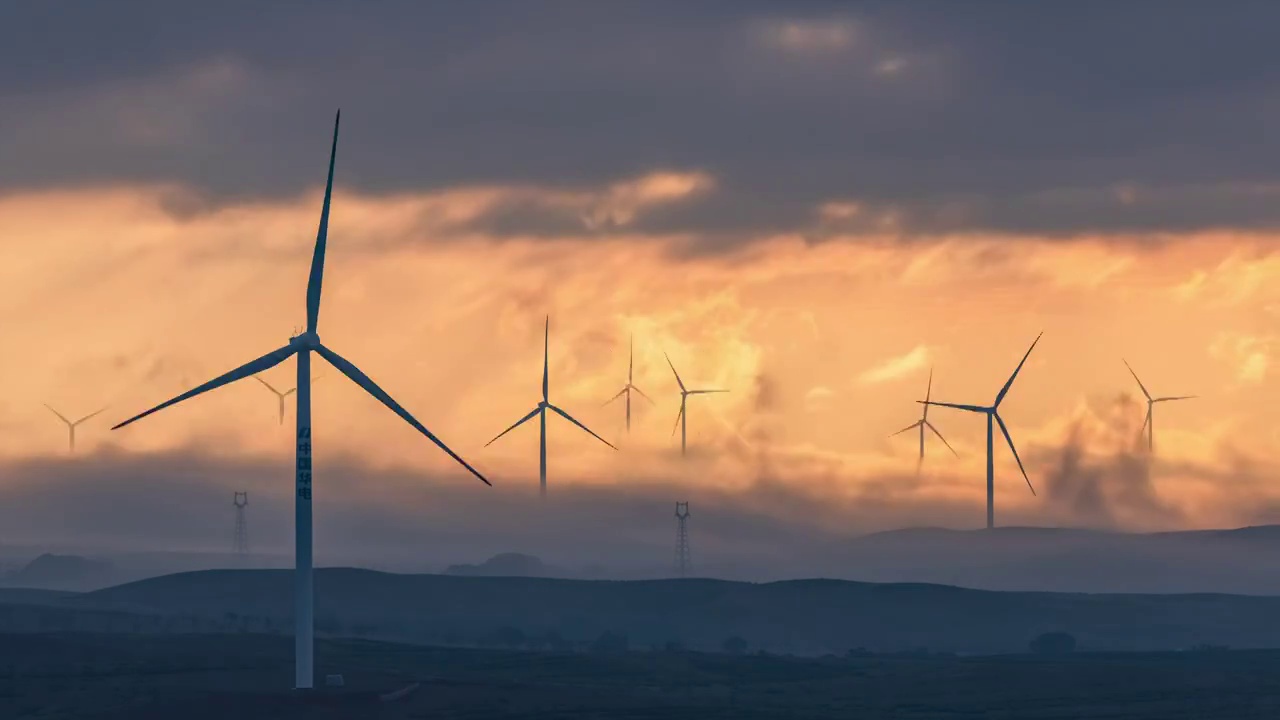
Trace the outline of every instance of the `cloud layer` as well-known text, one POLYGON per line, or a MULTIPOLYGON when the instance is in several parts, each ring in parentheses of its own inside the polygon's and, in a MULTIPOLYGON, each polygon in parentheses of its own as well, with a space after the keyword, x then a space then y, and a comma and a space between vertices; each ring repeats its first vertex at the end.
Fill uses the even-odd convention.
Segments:
MULTIPOLYGON (((846 8, 824 3, 652 3, 634 7, 569 0, 531 7, 515 1, 479 8, 393 3, 355 13, 337 1, 263 9, 244 2, 225 3, 215 12, 136 0, 70 16, 37 4, 6 10, 7 39, 0 51, 0 98, 7 107, 0 189, 43 188, 106 182, 174 183, 192 188, 201 204, 297 193, 321 180, 325 124, 337 105, 346 108, 350 132, 339 181, 360 191, 386 193, 504 185, 551 187, 570 195, 662 171, 697 173, 713 182, 694 199, 634 219, 648 234, 695 233, 702 249, 731 248, 772 233, 802 231, 812 239, 879 229, 913 236, 972 230, 1059 235, 1122 229, 1136 233, 1274 226, 1280 150, 1273 133, 1280 60, 1266 31, 1280 18, 1274 4, 1248 0, 1208 13, 1192 2, 1138 3, 1105 12, 1088 3, 1009 9, 1001 3, 863 3, 846 8), (834 219, 821 211, 834 206, 858 209, 834 219), (58 37, 56 59, 44 42, 58 37)), ((475 219, 482 227, 523 233, 504 206, 475 219)), ((577 233, 600 228, 571 216, 577 233)))
MULTIPOLYGON (((727 556, 759 544, 906 524, 981 524, 985 440, 980 418, 938 409, 929 418, 957 448, 958 459, 931 444, 919 476, 912 436, 886 436, 919 416, 918 400, 931 366, 934 398, 948 402, 989 403, 1029 341, 1046 332, 1001 409, 1041 495, 1031 497, 1005 448, 996 448, 999 523, 1080 524, 1148 528, 1240 524, 1270 518, 1276 409, 1267 402, 1280 304, 1273 132, 1280 59, 1266 30, 1280 17, 1271 3, 1236 2, 1209 15, 1190 3, 1110 7, 1104 23, 1088 3, 1012 10, 1000 4, 669 3, 507 5, 506 10, 387 4, 355 14, 338 2, 305 8, 225 3, 216 14, 141 1, 63 16, 40 4, 7 9, 0 27, 24 29, 0 44, 0 327, 5 341, 6 403, 0 407, 0 490, 59 487, 43 509, 78 503, 75 488, 118 487, 131 498, 174 474, 204 493, 181 501, 184 511, 218 519, 217 495, 287 464, 293 401, 284 428, 266 388, 246 381, 114 433, 106 426, 278 346, 300 322, 330 121, 336 105, 345 109, 325 294, 323 337, 498 483, 499 502, 519 506, 536 482, 537 425, 482 446, 540 397, 543 316, 551 317, 551 399, 623 449, 616 454, 553 417, 547 429, 552 493, 580 493, 601 508, 654 508, 696 497, 727 556), (1155 392, 1199 395, 1159 409, 1156 458, 1134 443, 1143 408, 1120 359, 1127 358, 1155 392), (690 458, 671 435, 679 398, 663 353, 691 385, 731 389, 690 403, 690 458), (634 404, 629 437, 619 406, 601 407, 625 381, 627 343, 634 336, 636 384, 657 401, 634 404), (86 456, 60 466, 67 430, 42 405, 73 417, 110 406, 76 435, 86 456), (154 478, 132 490, 120 474, 154 478)), ((448 487, 448 521, 469 529, 466 548, 504 550, 520 541, 515 512, 493 515, 436 449, 330 368, 315 384, 317 462, 338 462, 337 473, 369 480, 351 498, 367 509, 363 531, 411 523, 429 496, 395 495, 388 487, 448 487)), ((125 524, 153 541, 194 543, 198 521, 125 524)), ((102 542, 111 525, 85 517, 58 526, 68 536, 102 542)), ((267 373, 277 387, 294 385, 292 365, 267 373)))

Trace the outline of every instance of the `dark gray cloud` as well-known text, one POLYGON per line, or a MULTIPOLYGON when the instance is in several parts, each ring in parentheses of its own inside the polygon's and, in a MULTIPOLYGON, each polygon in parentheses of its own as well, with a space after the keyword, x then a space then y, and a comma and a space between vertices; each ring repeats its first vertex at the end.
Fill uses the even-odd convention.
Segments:
MULTIPOLYGON (((715 194, 640 218, 639 229, 699 232, 716 248, 771 231, 800 229, 819 241, 843 228, 815 226, 813 208, 829 199, 856 198, 864 210, 848 229, 879 223, 890 213, 903 234, 969 229, 1070 233, 1099 230, 1149 231, 1228 226, 1273 226, 1280 143, 1269 130, 1280 117, 1280 54, 1271 38, 1280 7, 1261 0, 1242 0, 1208 9, 1200 2, 952 3, 574 2, 457 4, 223 3, 211 8, 133 0, 69 12, 59 3, 13 3, 0 11, 0 98, 5 108, 0 189, 117 180, 184 180, 213 200, 294 192, 321 180, 330 113, 340 104, 346 112, 339 180, 372 192, 500 182, 587 189, 660 168, 707 171, 720 182, 715 194)), ((564 232, 574 220, 505 207, 482 224, 504 232, 564 232)))

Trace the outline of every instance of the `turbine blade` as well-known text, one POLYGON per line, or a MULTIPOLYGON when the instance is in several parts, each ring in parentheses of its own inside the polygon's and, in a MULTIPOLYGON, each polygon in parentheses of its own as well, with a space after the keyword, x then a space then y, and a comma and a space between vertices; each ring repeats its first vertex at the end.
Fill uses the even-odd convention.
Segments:
POLYGON ((1151 410, 1151 405, 1149 402, 1148 411, 1144 417, 1144 423, 1140 429, 1140 433, 1145 430, 1148 424, 1151 420, 1152 408, 1151 410))
POLYGON ((602 404, 602 407, 607 406, 621 397, 626 393, 628 388, 626 386, 618 393, 602 404))
POLYGON ((931 366, 929 374, 926 395, 926 402, 921 420, 926 420, 929 407, 928 401, 931 400, 931 389, 933 369, 931 366))
POLYGON ((336 115, 326 186, 321 215, 308 282, 306 299, 307 321, 307 330, 313 332, 317 329, 320 304, 329 219, 340 117, 340 109, 336 115))
POLYGON ((931 401, 916 401, 917 403, 928 406, 928 405, 946 407, 974 412, 986 413, 992 410, 992 408, 965 404, 959 404, 931 401))
POLYGON ((628 385, 630 385, 633 379, 634 357, 634 337, 632 333, 629 342, 629 356, 628 379, 628 385))
MULTIPOLYGON (((263 379, 257 375, 254 375, 253 378, 263 385, 272 392, 278 396, 282 396, 282 393, 273 386, 263 379)), ((292 388, 289 392, 293 392, 292 388)))
POLYGON ((501 437, 537 415, 541 408, 536 406, 531 412, 503 431, 496 436, 484 445, 487 447, 501 437))
POLYGON ((111 429, 116 430, 132 423, 160 410, 190 398, 274 367, 293 355, 297 351, 293 345, 285 345, 203 384, 116 425, 111 429))
POLYGON ((955 450, 942 435, 932 424, 925 421, 925 426, 929 428, 953 453, 958 458, 958 454, 955 450))
POLYGON ((544 370, 542 382, 542 394, 544 403, 548 401, 548 397, 549 383, 548 379, 549 367, 549 314, 546 318, 546 322, 544 330, 544 370))
POLYGON ((913 429, 917 427, 921 424, 921 421, 917 421, 890 435, 889 437, 893 437, 913 429))
POLYGON ((724 393, 730 392, 726 389, 702 389, 700 390, 693 390, 686 393, 690 395, 695 394, 724 393))
POLYGON ((297 388, 296 387, 292 387, 280 395, 281 399, 290 395, 296 392, 297 388))
POLYGON ((71 425, 71 422, 64 416, 62 414, 46 403, 43 405, 54 414, 66 424, 71 425))
POLYGON ((1198 396, 1172 396, 1170 397, 1166 397, 1156 398, 1152 400, 1153 403, 1156 402, 1172 401, 1186 399, 1193 399, 1198 396))
POLYGON ((672 433, 672 437, 674 437, 676 430, 679 430, 680 422, 684 412, 684 403, 682 402, 681 406, 676 418, 672 433))
POLYGON ((448 455, 487 485, 492 485, 487 479, 453 451, 402 407, 371 379, 354 365, 324 345, 317 345, 314 350, 332 365, 371 395, 382 403, 434 443, 448 455))
POLYGON ((669 357, 664 350, 664 356, 667 360, 671 368, 679 386, 682 392, 685 392, 685 387, 669 357))
POLYGON ((1014 371, 997 396, 995 401, 992 406, 997 408, 1009 390, 1019 372, 1034 348, 1038 341, 1042 337, 1043 333, 1042 331, 1033 342, 1024 356, 1014 371))
POLYGON ((1123 362, 1139 385, 1140 388, 1144 395, 1149 401, 1153 399, 1143 384, 1127 361, 1122 358, 1122 362, 1123 362))
POLYGON ((996 419, 1009 447, 1013 454, 1028 486, 1034 496, 1036 492, 1029 479, 1005 424, 998 413, 993 413, 996 419))
POLYGON ((564 418, 590 434, 601 442, 616 450, 615 446, 608 442, 564 411, 553 405, 548 405, 549 408, 564 418))
POLYGON ((108 406, 104 406, 98 410, 83 417, 77 420, 72 424, 78 425, 83 423, 88 420, 100 414, 106 410, 108 406))
POLYGON ((631 389, 638 393, 642 397, 648 401, 652 405, 657 405, 654 401, 641 390, 637 386, 631 385, 631 389))

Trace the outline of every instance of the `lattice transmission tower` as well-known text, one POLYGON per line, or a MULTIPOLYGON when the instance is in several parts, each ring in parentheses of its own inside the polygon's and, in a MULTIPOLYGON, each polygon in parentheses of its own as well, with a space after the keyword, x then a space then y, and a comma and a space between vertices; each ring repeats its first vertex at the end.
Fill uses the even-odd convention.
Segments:
POLYGON ((688 533, 689 503, 685 502, 677 502, 675 516, 677 520, 677 539, 675 555, 675 564, 678 577, 687 577, 692 571, 691 553, 688 533))
POLYGON ((248 535, 246 513, 247 501, 247 492, 234 492, 233 505, 235 509, 235 526, 233 542, 233 552, 238 562, 242 565, 246 564, 249 554, 248 535))

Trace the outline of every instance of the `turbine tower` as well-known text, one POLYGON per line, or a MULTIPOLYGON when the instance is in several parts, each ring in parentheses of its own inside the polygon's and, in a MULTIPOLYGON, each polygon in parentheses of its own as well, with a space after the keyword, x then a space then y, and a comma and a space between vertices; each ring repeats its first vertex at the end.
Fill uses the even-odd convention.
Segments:
POLYGON ((689 502, 676 502, 675 516, 677 520, 677 537, 675 565, 678 577, 687 577, 692 571, 691 553, 688 535, 687 521, 690 516, 689 509, 689 502))
POLYGON ((234 492, 233 505, 235 509, 235 526, 233 542, 233 552, 239 565, 244 567, 247 563, 249 553, 248 546, 248 536, 245 509, 248 503, 247 498, 247 492, 234 492))
POLYGON ((601 442, 616 450, 618 449, 568 414, 567 412, 550 403, 548 394, 549 386, 548 372, 549 348, 549 314, 544 329, 544 369, 542 381, 542 399, 532 411, 496 436, 484 446, 487 447, 506 434, 536 416, 540 416, 540 496, 545 498, 547 483, 546 422, 548 410, 553 411, 591 435, 601 442))
POLYGON ((489 481, 450 449, 356 366, 322 343, 317 333, 340 114, 336 116, 325 192, 306 293, 307 322, 305 331, 290 338, 287 344, 184 393, 116 425, 112 430, 121 428, 169 406, 241 379, 247 378, 271 368, 296 355, 297 399, 296 419, 295 508, 295 688, 310 689, 314 684, 313 645, 312 468, 312 446, 310 368, 311 354, 316 353, 421 433, 488 486, 489 481))
POLYGON ((100 409, 74 421, 70 420, 65 416, 48 404, 43 405, 61 420, 67 426, 69 434, 69 453, 75 453, 75 448, 76 428, 83 423, 104 411, 106 407, 100 409))
POLYGON ((934 405, 985 414, 987 418, 986 464, 987 474, 987 529, 994 528, 994 475, 993 420, 1000 428, 1032 494, 1036 494, 1018 455, 1011 437, 1003 420, 998 413, 998 408, 1008 392, 1018 373, 1043 334, 1042 332, 1032 344, 1008 380, 1000 390, 991 406, 981 406, 938 402, 929 400, 918 402, 927 406, 934 405))
POLYGON ((1126 366, 1137 382, 1146 399, 1148 407, 1142 430, 1146 430, 1148 438, 1148 447, 1149 453, 1153 452, 1153 407, 1155 403, 1188 399, 1192 399, 1198 396, 1173 396, 1154 398, 1152 397, 1127 361, 1122 359, 1126 366))
POLYGON ((919 428, 919 454, 916 471, 919 475, 925 453, 925 435, 924 431, 926 427, 930 430, 958 457, 958 453, 949 444, 941 434, 927 419, 929 405, 928 402, 931 398, 931 390, 932 368, 929 374, 926 396, 926 403, 923 407, 923 414, 921 419, 910 425, 892 434, 891 437, 901 434, 915 428, 919 428))
MULTIPOLYGON (((279 424, 283 425, 285 414, 285 399, 290 395, 296 392, 296 386, 282 392, 257 375, 252 377, 267 389, 277 396, 278 402, 279 424)), ((320 376, 318 375, 311 378, 312 382, 318 380, 320 376)))
POLYGON ((633 335, 629 347, 629 355, 628 378, 627 382, 618 394, 617 394, 604 404, 606 406, 621 397, 625 396, 626 428, 629 435, 631 423, 631 391, 635 392, 652 404, 654 404, 651 398, 633 384, 633 335))
POLYGON ((677 427, 681 430, 681 445, 682 457, 687 453, 687 399, 689 395, 719 393, 725 393, 729 390, 721 389, 703 389, 687 390, 668 355, 664 352, 666 358, 678 383, 681 395, 681 403, 673 432, 673 436, 677 427))

